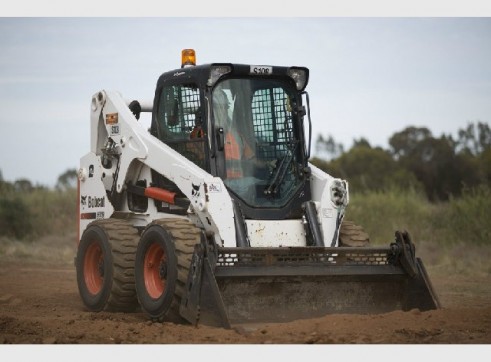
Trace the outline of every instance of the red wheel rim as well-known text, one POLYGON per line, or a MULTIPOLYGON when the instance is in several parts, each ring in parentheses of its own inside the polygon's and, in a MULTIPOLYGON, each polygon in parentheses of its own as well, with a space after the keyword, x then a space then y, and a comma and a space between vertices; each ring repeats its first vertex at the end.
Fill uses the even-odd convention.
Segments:
POLYGON ((85 255, 84 262, 84 275, 85 283, 89 292, 94 295, 100 292, 102 288, 103 284, 104 276, 104 255, 100 246, 97 241, 93 241, 88 247, 85 255))
POLYGON ((164 250, 158 243, 152 243, 145 253, 144 264, 144 279, 146 290, 151 297, 155 299, 159 298, 164 292, 166 284, 166 258, 164 250))

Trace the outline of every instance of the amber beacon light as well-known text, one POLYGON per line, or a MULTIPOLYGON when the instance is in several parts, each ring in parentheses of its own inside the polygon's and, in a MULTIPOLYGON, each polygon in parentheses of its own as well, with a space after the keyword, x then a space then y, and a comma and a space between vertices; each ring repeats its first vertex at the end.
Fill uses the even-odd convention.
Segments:
POLYGON ((196 57, 194 49, 186 49, 182 50, 182 55, 181 68, 183 68, 187 66, 195 66, 196 64, 196 57))

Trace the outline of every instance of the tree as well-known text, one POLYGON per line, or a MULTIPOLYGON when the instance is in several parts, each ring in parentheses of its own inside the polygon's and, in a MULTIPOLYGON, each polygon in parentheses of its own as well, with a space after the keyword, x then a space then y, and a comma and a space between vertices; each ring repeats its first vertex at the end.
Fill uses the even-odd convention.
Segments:
POLYGON ((0 196, 8 193, 13 192, 13 185, 9 182, 8 182, 3 179, 3 175, 0 169, 0 196))
POLYGON ((430 200, 447 200, 452 195, 456 196, 460 195, 463 185, 474 186, 478 184, 480 176, 476 166, 475 159, 464 155, 457 155, 455 151, 455 143, 451 137, 443 135, 439 138, 434 138, 429 130, 425 128, 408 127, 402 131, 394 134, 388 141, 392 148, 391 152, 395 159, 407 170, 413 173, 416 177, 423 185, 427 195, 430 200))
POLYGON ((15 194, 8 196, 4 196, 0 195, 0 235, 22 239, 29 235, 32 231, 33 227, 31 222, 32 216, 28 205, 23 198, 15 194))
POLYGON ((480 154, 478 160, 479 165, 478 167, 480 171, 481 169, 482 175, 482 182, 487 184, 491 186, 491 147, 489 148, 488 148, 480 154))
POLYGON ((358 192, 371 191, 381 191, 393 188, 399 188, 403 189, 420 187, 414 175, 404 169, 394 160, 389 152, 379 147, 375 148, 371 148, 367 140, 362 138, 358 141, 355 140, 353 147, 338 158, 329 162, 318 160, 311 160, 315 165, 332 175, 338 177, 345 179, 350 183, 350 189, 358 192))
POLYGON ((77 177, 78 179, 77 170, 75 169, 68 169, 58 177, 57 183, 56 185, 56 189, 61 190, 66 190, 75 188, 77 184, 77 177))
POLYGON ((330 159, 338 157, 344 152, 344 148, 342 144, 336 143, 332 136, 328 134, 327 138, 320 134, 319 134, 316 141, 315 146, 316 154, 318 157, 330 159))
POLYGON ((371 148, 371 146, 369 142, 366 138, 362 137, 359 139, 354 139, 353 142, 353 148, 356 147, 364 147, 371 148))
POLYGON ((14 187, 15 191, 20 192, 29 192, 33 191, 34 188, 30 180, 23 178, 19 179, 14 182, 14 187))
POLYGON ((477 122, 479 123, 468 123, 467 127, 458 131, 457 151, 460 153, 469 153, 473 155, 478 155, 491 147, 491 129, 487 123, 477 122))
POLYGON ((30 192, 33 188, 31 182, 26 179, 20 179, 15 181, 14 184, 4 181, 2 173, 0 169, 0 235, 21 239, 27 236, 32 230, 31 217, 31 213, 24 199, 16 192, 30 192))
POLYGON ((407 128, 400 132, 395 133, 389 140, 389 144, 391 147, 391 151, 395 158, 398 159, 401 157, 406 157, 410 155, 420 146, 422 142, 428 139, 433 138, 431 132, 428 128, 424 127, 414 127, 412 126, 407 128))

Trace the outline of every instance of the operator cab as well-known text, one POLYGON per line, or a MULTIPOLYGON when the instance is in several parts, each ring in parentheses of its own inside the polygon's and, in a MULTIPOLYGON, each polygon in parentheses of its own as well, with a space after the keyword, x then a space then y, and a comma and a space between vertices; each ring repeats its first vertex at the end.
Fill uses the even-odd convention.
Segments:
POLYGON ((308 82, 308 69, 300 67, 257 66, 237 64, 210 64, 195 66, 188 56, 185 67, 162 74, 157 83, 151 129, 152 134, 197 165, 213 175, 221 178, 235 200, 239 203, 245 218, 272 219, 298 218, 302 216, 301 204, 311 199, 309 178, 310 174, 307 165, 309 154, 304 131, 305 109, 302 105, 302 94, 308 82))

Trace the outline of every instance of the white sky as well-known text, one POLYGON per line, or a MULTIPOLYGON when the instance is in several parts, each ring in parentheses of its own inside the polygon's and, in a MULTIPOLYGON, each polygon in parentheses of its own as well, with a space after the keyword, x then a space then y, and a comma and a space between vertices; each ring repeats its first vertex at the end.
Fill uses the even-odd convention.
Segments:
MULTIPOLYGON (((5 179, 11 181, 24 177, 41 184, 53 186, 58 176, 69 168, 77 168, 81 157, 89 151, 89 114, 91 95, 102 89, 118 90, 127 98, 151 100, 159 74, 180 67, 180 49, 193 48, 197 51, 197 63, 230 62, 269 65, 300 65, 310 68, 309 92, 314 133, 313 142, 319 133, 332 136, 349 148, 354 138, 365 137, 375 146, 387 147, 388 137, 410 125, 426 126, 437 136, 444 132, 454 134, 470 121, 491 122, 491 18, 437 17, 390 17, 391 13, 378 17, 325 17, 287 17, 210 17, 209 9, 203 16, 193 18, 163 17, 163 11, 154 14, 147 8, 146 17, 129 17, 108 18, 112 12, 106 9, 95 18, 63 17, 72 14, 62 12, 60 17, 41 18, 31 17, 0 17, 0 169, 5 179)), ((18 16, 15 8, 8 16, 18 16)))

